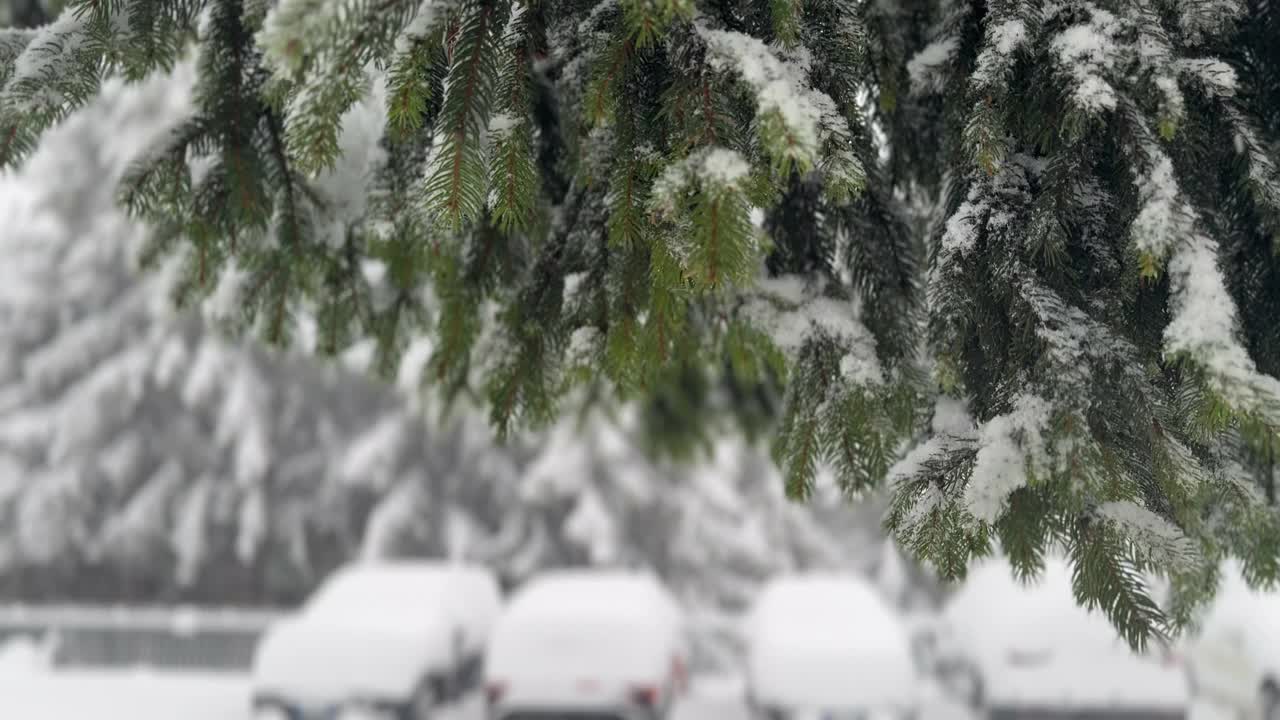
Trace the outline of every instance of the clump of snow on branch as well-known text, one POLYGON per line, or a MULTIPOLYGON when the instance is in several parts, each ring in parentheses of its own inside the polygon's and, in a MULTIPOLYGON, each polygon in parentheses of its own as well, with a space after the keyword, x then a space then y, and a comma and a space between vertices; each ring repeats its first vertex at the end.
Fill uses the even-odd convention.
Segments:
POLYGON ((1178 23, 1190 42, 1198 43, 1209 37, 1213 37, 1239 20, 1248 7, 1244 0, 1198 0, 1177 3, 1178 23))
POLYGON ((1095 7, 1089 22, 1070 26, 1051 41, 1051 48, 1056 55, 1062 70, 1074 79, 1073 101, 1082 111, 1093 113, 1115 109, 1117 102, 1116 91, 1103 76, 1115 67, 1119 53, 1114 36, 1121 30, 1121 24, 1113 14, 1095 7))
POLYGON ((682 161, 670 164, 654 182, 650 204, 654 211, 663 214, 674 212, 683 194, 696 183, 715 190, 740 190, 741 183, 750 172, 750 165, 741 154, 724 148, 714 147, 693 153, 682 161))
POLYGON ((567 354, 568 360, 572 363, 590 367, 592 361, 605 337, 596 326, 584 326, 576 329, 571 335, 567 354))
POLYGON ((264 64, 275 73, 287 75, 299 70, 311 49, 309 43, 323 38, 330 25, 341 18, 348 3, 325 0, 281 0, 268 14, 256 38, 258 44, 263 50, 264 64))
POLYGON ((965 503, 968 511, 979 520, 992 524, 1000 515, 1010 494, 1025 485, 1028 472, 1045 474, 1049 465, 1043 434, 1048 430, 1052 408, 1048 402, 1036 395, 1022 394, 1014 398, 1012 411, 987 420, 979 431, 979 446, 970 482, 965 491, 965 503))
POLYGON ((946 37, 930 43, 912 57, 907 66, 913 92, 932 91, 941 90, 945 83, 947 72, 959 47, 958 40, 954 37, 946 37))
POLYGON ((1200 83, 1203 88, 1215 95, 1222 97, 1228 97, 1234 95, 1237 87, 1237 77, 1233 68, 1221 60, 1214 58, 1189 58, 1176 61, 1177 71, 1190 77, 1200 83))
POLYGON ((59 111, 66 100, 57 89, 58 81, 75 76, 80 54, 89 40, 89 15, 76 8, 66 8, 55 21, 37 31, 16 58, 12 74, 0 93, 0 106, 7 106, 10 112, 59 111))
POLYGON ((724 186, 735 186, 748 176, 750 169, 748 162, 740 153, 722 148, 713 148, 702 157, 702 163, 700 175, 703 179, 724 186))
MULTIPOLYGON (((888 484, 897 493, 908 492, 902 488, 903 484, 915 481, 919 473, 931 462, 958 448, 976 442, 978 436, 975 423, 964 400, 941 395, 936 399, 931 424, 931 433, 927 440, 917 444, 890 467, 887 477, 888 484)), ((903 528, 909 533, 927 520, 933 511, 940 508, 947 502, 948 498, 936 484, 930 483, 918 491, 910 511, 903 521, 903 528)))
POLYGON ((1214 387, 1232 406, 1260 413, 1272 423, 1280 422, 1280 380, 1259 372, 1255 363, 1235 335, 1238 328, 1237 310, 1217 261, 1217 243, 1197 232, 1176 247, 1170 259, 1168 269, 1172 292, 1170 302, 1174 314, 1164 333, 1165 349, 1169 355, 1186 354, 1204 366, 1214 387))
POLYGON ((804 278, 789 275, 759 280, 762 296, 751 298, 746 307, 746 314, 754 326, 767 334, 774 345, 793 361, 808 339, 816 333, 821 333, 841 344, 845 351, 840 364, 842 376, 850 383, 870 386, 882 384, 886 378, 877 356, 875 339, 861 319, 861 305, 855 301, 840 300, 820 294, 806 287, 804 278))
POLYGON ((760 115, 775 115, 781 119, 788 132, 788 143, 784 153, 806 166, 812 166, 818 158, 821 144, 829 133, 849 135, 848 124, 829 96, 813 88, 802 68, 780 59, 760 40, 738 32, 715 30, 699 25, 696 30, 707 43, 709 63, 718 70, 738 74, 755 92, 760 115))
POLYGON ((330 245, 339 246, 344 242, 348 226, 363 218, 366 212, 375 171, 385 161, 385 151, 380 145, 386 125, 385 82, 380 76, 372 85, 371 92, 342 115, 338 158, 334 167, 320 173, 313 182, 325 200, 326 222, 330 230, 322 235, 330 245))
POLYGON ((1235 130, 1234 142, 1237 152, 1245 156, 1249 162, 1248 173, 1251 190, 1258 201, 1276 211, 1280 211, 1280 166, 1260 138, 1256 129, 1235 108, 1228 108, 1227 113, 1235 130))
POLYGON ((981 87, 992 86, 1003 82, 1004 76, 1012 65, 1015 53, 1028 42, 1028 34, 1025 22, 1020 18, 1011 18, 990 25, 987 30, 986 39, 982 50, 978 56, 972 78, 975 85, 981 87))
POLYGON ((499 142, 507 138, 523 123, 523 119, 517 117, 510 113, 502 112, 494 114, 490 119, 488 127, 491 141, 495 142, 499 142))
MULTIPOLYGON (((437 20, 444 16, 447 11, 457 4, 457 0, 421 0, 412 18, 396 40, 396 52, 405 52, 414 41, 428 35, 437 20)), ((524 6, 516 6, 518 10, 524 6)))
POLYGON ((949 257, 956 255, 963 256, 972 251, 976 245, 980 223, 984 223, 991 206, 982 197, 982 187, 976 183, 970 190, 968 197, 947 220, 943 237, 941 254, 949 257))
POLYGON ((1185 565, 1194 559, 1197 553, 1194 544, 1184 533, 1171 523, 1148 509, 1132 501, 1114 501, 1101 504, 1096 511, 1099 516, 1111 522, 1137 546, 1149 551, 1156 563, 1166 570, 1185 565))
POLYGON ((1131 227, 1131 233, 1136 249, 1160 259, 1166 257, 1176 242, 1189 234, 1188 221, 1188 211, 1179 201, 1179 191, 1172 163, 1169 157, 1160 152, 1140 189, 1143 199, 1143 206, 1131 227))

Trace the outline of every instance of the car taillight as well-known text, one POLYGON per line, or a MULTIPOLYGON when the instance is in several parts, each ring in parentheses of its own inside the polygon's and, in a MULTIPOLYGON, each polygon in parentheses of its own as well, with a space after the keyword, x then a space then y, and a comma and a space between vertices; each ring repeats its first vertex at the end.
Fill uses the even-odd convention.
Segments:
POLYGON ((505 693, 505 685, 500 682, 490 682, 486 684, 485 693, 487 702, 492 705, 500 701, 505 693))
POLYGON ((657 688, 653 686, 639 686, 632 688, 630 695, 631 701, 635 704, 647 707, 655 707, 658 702, 659 692, 657 688))

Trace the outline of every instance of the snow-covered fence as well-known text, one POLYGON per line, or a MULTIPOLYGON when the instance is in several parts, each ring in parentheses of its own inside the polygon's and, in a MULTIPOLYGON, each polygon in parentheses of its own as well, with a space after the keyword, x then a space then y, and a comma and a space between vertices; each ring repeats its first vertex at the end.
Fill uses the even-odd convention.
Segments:
POLYGON ((47 650, 51 664, 66 667, 119 667, 142 666, 175 669, 241 671, 249 668, 257 641, 266 628, 280 616, 279 612, 238 609, 65 607, 61 606, 0 606, 0 646, 19 638, 31 639, 47 650))

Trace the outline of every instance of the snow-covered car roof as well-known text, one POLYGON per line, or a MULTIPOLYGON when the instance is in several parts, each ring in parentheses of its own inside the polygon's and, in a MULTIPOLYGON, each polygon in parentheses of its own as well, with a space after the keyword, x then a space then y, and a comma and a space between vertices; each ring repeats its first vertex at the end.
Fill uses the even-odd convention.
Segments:
POLYGON ((852 574, 806 574, 781 577, 765 585, 746 621, 749 682, 756 697, 763 702, 798 706, 807 702, 830 710, 902 707, 911 704, 917 679, 907 626, 871 584, 852 574))
POLYGON ((535 579, 515 594, 494 630, 486 659, 486 673, 506 681, 516 678, 550 677, 568 674, 587 674, 599 678, 626 678, 634 681, 649 680, 661 676, 676 655, 687 651, 684 613, 671 595, 651 574, 621 571, 557 571, 535 579))
POLYGON ((513 596, 502 619, 504 627, 528 622, 540 623, 561 619, 583 622, 613 621, 673 627, 683 623, 682 610, 667 589, 651 573, 620 570, 563 570, 550 572, 533 579, 513 596))
POLYGON ((768 583, 761 592, 749 615, 747 626, 752 644, 773 643, 799 643, 812 648, 843 649, 867 653, 909 654, 910 640, 904 623, 873 586, 858 576, 832 573, 783 576, 768 583))
MULTIPOLYGON (((309 621, 344 621, 373 615, 421 618, 431 613, 456 619, 465 618, 478 625, 488 626, 500 610, 501 597, 497 582, 492 573, 483 567, 460 564, 422 561, 387 561, 347 565, 331 575, 303 607, 303 617, 309 621)), ((469 627, 482 635, 485 627, 469 627)))

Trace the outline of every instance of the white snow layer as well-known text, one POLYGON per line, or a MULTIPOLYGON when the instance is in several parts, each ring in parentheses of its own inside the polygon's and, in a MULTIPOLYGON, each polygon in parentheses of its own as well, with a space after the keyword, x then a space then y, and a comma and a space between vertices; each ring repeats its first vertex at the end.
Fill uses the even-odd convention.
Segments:
POLYGON ((992 524, 1001 514, 1009 494, 1025 484, 1029 472, 1043 473, 1048 464, 1042 433, 1048 429, 1051 410, 1050 404, 1038 396, 1022 394, 1015 398, 1010 412, 993 418, 985 423, 979 431, 979 447, 970 481, 965 490, 966 507, 975 518, 992 524))
POLYGON ((1012 18, 988 25, 984 46, 977 59, 972 81, 979 86, 989 86, 1001 82, 1005 73, 1012 64, 1013 54, 1028 42, 1027 27, 1021 18, 1012 18))
POLYGON ((719 147, 714 147, 696 151, 682 160, 668 165, 653 184, 649 203, 654 210, 663 213, 671 212, 680 201, 680 196, 695 182, 704 185, 710 185, 715 189, 740 189, 740 183, 750 173, 750 165, 739 152, 719 147))
POLYGON ((750 166, 744 157, 739 152, 717 147, 706 153, 702 161, 701 177, 723 186, 734 186, 749 174, 750 166))
POLYGON ((254 659, 254 684, 258 691, 276 691, 304 701, 332 701, 355 697, 375 696, 406 699, 427 671, 447 668, 457 661, 456 652, 480 653, 501 610, 498 585, 487 569, 471 566, 409 561, 389 563, 365 563, 348 566, 327 580, 297 616, 268 631, 254 659))
POLYGON ((1123 533, 1133 540, 1138 547, 1149 550, 1155 555, 1158 566, 1167 571, 1183 565, 1194 558, 1196 551, 1192 541, 1174 525, 1150 510, 1132 501, 1112 501, 1098 506, 1097 512, 1100 516, 1116 524, 1123 533))
POLYGON ((967 655, 978 662, 989 702, 1005 704, 1076 709, 1179 709, 1185 707, 1189 695, 1184 667, 1161 663, 1158 658, 1134 655, 1100 610, 1086 610, 1074 601, 1070 567, 1059 554, 1048 556, 1040 579, 1027 586, 1014 579, 1010 565, 1002 557, 981 561, 971 568, 965 582, 943 611, 944 624, 967 655))
POLYGON ((822 332, 843 345, 846 351, 840 362, 842 377, 853 385, 874 386, 884 383, 885 376, 876 353, 875 338, 861 321, 861 304, 855 301, 843 301, 820 295, 806 287, 806 281, 797 275, 760 279, 758 285, 764 296, 753 298, 747 305, 746 313, 754 326, 767 334, 776 347, 793 360, 813 333, 822 332))
POLYGON ((345 3, 337 3, 326 0, 281 0, 268 13, 256 38, 258 46, 262 48, 264 63, 272 71, 286 77, 300 68, 304 57, 315 50, 308 44, 326 37, 329 26, 350 7, 345 3))
POLYGON ((89 39, 89 15, 74 7, 64 9, 55 21, 41 28, 15 61, 13 73, 0 94, 0 99, 14 111, 33 110, 40 106, 61 107, 64 98, 53 88, 57 79, 74 76, 73 66, 82 47, 89 39))
POLYGON ((384 163, 386 152, 380 145, 386 125, 385 81, 380 74, 372 85, 370 92, 342 115, 339 142, 340 155, 334 168, 321 173, 313 182, 327 201, 328 228, 324 235, 326 242, 332 246, 339 246, 344 242, 347 227, 365 215, 375 170, 384 163))
POLYGON ((908 61, 907 67, 913 92, 924 90, 940 90, 943 86, 946 72, 959 46, 958 40, 953 37, 946 37, 932 42, 927 45, 908 61))
POLYGON ((848 125, 829 96, 811 87, 803 67, 781 60, 761 40, 736 32, 710 29, 699 23, 697 30, 708 46, 708 59, 715 68, 736 73, 755 91, 760 114, 776 113, 785 124, 794 145, 788 151, 807 164, 813 164, 818 157, 820 143, 829 132, 848 136, 848 125))
POLYGON ((1064 30, 1051 41, 1051 48, 1056 54, 1062 69, 1074 79, 1076 86, 1073 92, 1073 100, 1080 109, 1092 113, 1114 109, 1117 102, 1116 92, 1104 77, 1116 64, 1118 52, 1113 36, 1121 30, 1119 20, 1109 12, 1094 7, 1090 22, 1074 25, 1064 30))
POLYGON ((787 707, 870 708, 909 707, 914 699, 917 678, 910 648, 910 638, 902 621, 871 585, 856 576, 833 574, 784 575, 764 587, 750 613, 745 628, 749 646, 747 665, 748 683, 755 697, 767 704, 779 704, 787 707))
POLYGON ((1150 172, 1139 189, 1143 199, 1142 208, 1132 224, 1131 232, 1136 248, 1157 258, 1164 258, 1177 241, 1189 233, 1188 210, 1180 205, 1178 186, 1174 174, 1172 162, 1169 157, 1161 152, 1157 157, 1150 172))
POLYGON ((494 141, 500 141, 506 139, 514 130, 518 128, 523 121, 523 119, 506 112, 495 113, 490 119, 488 128, 490 139, 494 141))
POLYGON ((1180 73, 1184 73, 1191 76, 1202 84, 1205 89, 1218 96, 1232 96, 1237 88, 1237 77, 1233 68, 1222 61, 1215 58, 1185 58, 1176 61, 1176 67, 1180 73))
POLYGON ((1233 405, 1261 413, 1273 422, 1280 422, 1280 380, 1259 372, 1255 363, 1235 336, 1238 325, 1237 311, 1217 261, 1217 245, 1201 233, 1195 233, 1175 249, 1168 266, 1172 290, 1173 316, 1164 334, 1166 352, 1172 354, 1187 353, 1206 368, 1217 390, 1233 405))
POLYGON ((636 684, 660 685, 676 656, 686 654, 684 614, 666 589, 651 574, 625 571, 552 571, 535 578, 515 593, 494 630, 488 648, 485 673, 489 680, 502 683, 513 703, 524 700, 572 702, 582 696, 574 685, 585 678, 601 684, 600 692, 625 691, 636 684), (548 648, 557 648, 553 661, 548 662, 548 648))

